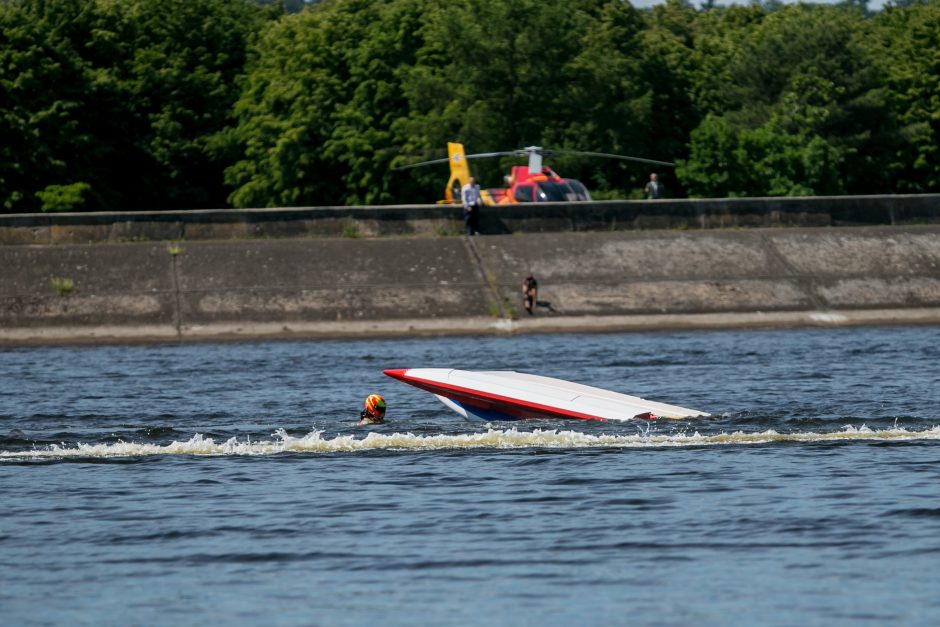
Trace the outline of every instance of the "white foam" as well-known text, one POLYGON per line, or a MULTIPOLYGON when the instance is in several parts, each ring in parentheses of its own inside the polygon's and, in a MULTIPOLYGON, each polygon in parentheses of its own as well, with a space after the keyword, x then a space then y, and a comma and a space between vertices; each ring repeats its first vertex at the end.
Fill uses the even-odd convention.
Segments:
POLYGON ((369 433, 364 437, 354 434, 325 438, 322 431, 316 430, 302 437, 293 437, 280 428, 272 435, 274 439, 258 441, 231 439, 218 443, 199 434, 184 442, 177 441, 164 445, 124 442, 101 444, 54 445, 28 451, 0 451, 0 460, 133 457, 163 455, 192 456, 260 456, 281 454, 286 452, 325 453, 389 450, 496 449, 541 448, 567 449, 594 448, 666 448, 814 442, 940 440, 940 425, 920 431, 899 428, 872 430, 865 426, 857 427, 847 426, 839 431, 824 433, 807 432, 785 433, 769 430, 757 433, 734 432, 709 435, 640 433, 627 435, 605 434, 592 435, 572 430, 546 430, 520 431, 515 428, 505 429, 490 428, 483 432, 463 434, 422 436, 409 433, 369 433))
POLYGON ((849 319, 845 315, 832 312, 814 312, 809 315, 809 317, 812 321, 829 324, 845 324, 849 319))

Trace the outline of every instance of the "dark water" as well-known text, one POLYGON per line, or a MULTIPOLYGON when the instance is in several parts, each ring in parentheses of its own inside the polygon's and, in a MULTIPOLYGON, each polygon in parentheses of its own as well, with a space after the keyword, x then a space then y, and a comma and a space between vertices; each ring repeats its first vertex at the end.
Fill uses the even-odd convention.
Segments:
POLYGON ((18 349, 0 351, 0 616, 3 624, 344 625, 583 624, 720 625, 938 624, 940 606, 940 327, 553 336, 140 347, 18 349), (711 412, 715 418, 635 423, 534 422, 500 426, 466 422, 429 395, 382 376, 383 367, 512 369, 554 376, 711 412), (361 428, 354 423, 363 397, 382 392, 390 406, 387 425, 361 428))

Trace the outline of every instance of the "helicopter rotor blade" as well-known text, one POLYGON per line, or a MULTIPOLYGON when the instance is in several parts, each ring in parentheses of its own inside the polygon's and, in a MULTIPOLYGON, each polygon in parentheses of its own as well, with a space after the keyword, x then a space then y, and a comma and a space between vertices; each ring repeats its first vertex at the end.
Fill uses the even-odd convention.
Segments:
MULTIPOLYGON (((523 155, 526 153, 519 151, 503 151, 499 152, 480 153, 464 155, 465 159, 487 158, 505 156, 516 156, 523 155)), ((451 157, 443 158, 425 161, 396 167, 394 170, 402 170, 437 164, 448 163, 451 157)))
POLYGON ((394 170, 402 170, 424 166, 436 164, 441 163, 448 163, 450 159, 448 158, 438 159, 432 160, 400 166, 395 167, 394 170))
POLYGON ((616 159, 671 167, 675 167, 675 163, 643 158, 608 153, 562 150, 554 150, 554 154, 565 154, 590 156, 616 159))
POLYGON ((467 155, 466 156, 467 159, 481 158, 487 158, 503 156, 513 156, 518 154, 518 151, 499 151, 501 152, 479 153, 467 155))
MULTIPOLYGON (((540 155, 544 157, 555 155, 575 155, 608 158, 671 167, 675 167, 675 163, 643 158, 607 153, 554 149, 543 149, 535 146, 526 148, 508 151, 502 151, 465 155, 466 159, 488 158, 505 156, 528 157, 535 155, 540 155)), ((396 171, 437 164, 448 163, 451 159, 447 157, 395 167, 396 171)))

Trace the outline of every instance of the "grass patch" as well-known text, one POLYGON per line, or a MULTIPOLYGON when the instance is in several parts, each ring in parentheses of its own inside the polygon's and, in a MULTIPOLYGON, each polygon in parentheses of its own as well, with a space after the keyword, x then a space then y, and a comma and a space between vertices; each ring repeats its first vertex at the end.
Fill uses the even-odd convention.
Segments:
POLYGON ((362 234, 357 223, 352 221, 345 224, 342 231, 342 237, 346 238, 357 239, 362 237, 362 234))
POLYGON ((438 236, 445 237, 454 237, 463 235, 464 229, 456 222, 452 220, 447 220, 446 222, 438 223, 435 227, 435 231, 438 236))
POLYGON ((64 295, 72 293, 74 289, 74 281, 68 278, 52 277, 50 281, 52 288, 57 294, 64 295))

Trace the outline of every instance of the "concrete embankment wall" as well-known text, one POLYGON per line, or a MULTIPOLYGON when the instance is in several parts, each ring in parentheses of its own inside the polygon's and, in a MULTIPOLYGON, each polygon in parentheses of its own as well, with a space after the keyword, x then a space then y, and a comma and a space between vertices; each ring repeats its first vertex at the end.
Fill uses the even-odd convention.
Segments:
MULTIPOLYGON (((462 233, 461 207, 452 205, 409 205, 405 206, 341 207, 143 212, 0 215, 0 245, 259 238, 413 236, 447 236, 462 233)), ((480 231, 485 234, 666 229, 719 229, 741 227, 895 225, 940 223, 940 194, 916 195, 632 201, 614 201, 579 203, 530 203, 484 208, 480 231)))
POLYGON ((727 230, 564 232, 481 236, 293 239, 0 246, 0 344, 87 342, 426 335, 430 334, 722 327, 773 325, 940 322, 940 225, 727 230), (519 293, 521 281, 529 271, 538 276, 542 305, 532 317, 523 313, 519 293))

